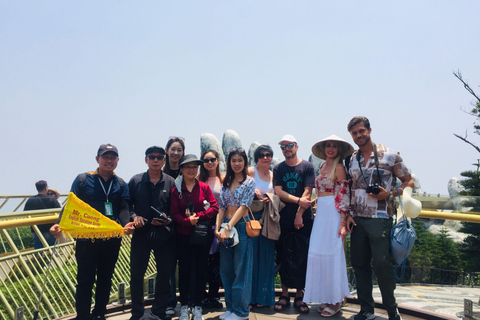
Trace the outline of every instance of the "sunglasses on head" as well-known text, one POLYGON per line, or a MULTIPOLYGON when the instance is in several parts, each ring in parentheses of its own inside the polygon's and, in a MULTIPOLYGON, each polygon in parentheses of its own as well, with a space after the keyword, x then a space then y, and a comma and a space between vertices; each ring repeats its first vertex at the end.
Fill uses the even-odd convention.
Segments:
POLYGON ((212 162, 212 163, 217 161, 217 158, 215 157, 211 158, 207 158, 203 159, 204 164, 205 163, 209 163, 212 162))
POLYGON ((243 154, 245 154, 245 150, 242 148, 233 148, 229 150, 229 153, 236 152, 243 154))
POLYGON ((272 154, 270 153, 264 153, 260 155, 260 157, 261 159, 266 158, 271 158, 272 156, 272 154))
POLYGON ((168 140, 170 141, 171 140, 175 140, 177 139, 183 141, 181 142, 185 142, 185 138, 184 137, 170 136, 168 140))
POLYGON ((155 159, 159 160, 163 160, 165 156, 163 155, 149 155, 147 156, 149 160, 155 160, 155 159))
POLYGON ((294 147, 295 145, 295 143, 291 143, 284 145, 280 145, 280 148, 283 150, 287 149, 286 148, 290 149, 294 147))

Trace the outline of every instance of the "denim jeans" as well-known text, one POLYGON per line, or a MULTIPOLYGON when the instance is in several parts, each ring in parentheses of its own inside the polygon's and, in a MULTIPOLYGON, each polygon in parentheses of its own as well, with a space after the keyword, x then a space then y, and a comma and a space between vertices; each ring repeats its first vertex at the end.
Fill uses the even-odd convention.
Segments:
MULTIPOLYGON (((251 303, 253 304, 257 303, 266 306, 270 306, 274 304, 275 295, 274 286, 275 241, 265 237, 261 234, 257 237, 250 238, 252 245, 253 258, 252 263, 252 290, 251 303)), ((263 209, 261 211, 254 213, 255 219, 259 221, 263 213, 263 209)))
MULTIPOLYGON (((239 242, 236 246, 228 248, 222 245, 220 256, 220 271, 223 284, 225 291, 225 300, 227 310, 234 313, 238 316, 245 317, 249 315, 249 310, 248 305, 251 299, 252 283, 252 264, 253 258, 251 241, 246 232, 245 223, 243 219, 235 225, 239 238, 239 242)), ((227 218, 224 222, 228 222, 227 218)))

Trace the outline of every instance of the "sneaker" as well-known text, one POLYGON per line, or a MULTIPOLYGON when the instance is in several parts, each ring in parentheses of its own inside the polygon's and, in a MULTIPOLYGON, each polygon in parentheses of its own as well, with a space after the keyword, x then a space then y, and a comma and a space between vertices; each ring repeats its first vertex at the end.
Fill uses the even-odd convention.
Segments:
POLYGON ((201 306, 195 306, 192 312, 193 316, 192 315, 192 320, 204 320, 203 317, 203 311, 201 306))
POLYGON ((243 317, 239 316, 238 317, 235 313, 231 313, 225 320, 246 320, 250 317, 248 315, 243 317))
POLYGON ((175 308, 173 307, 167 307, 165 313, 170 316, 172 316, 176 314, 175 308))
POLYGON ((182 305, 180 309, 180 315, 178 320, 190 320, 190 310, 188 306, 189 305, 182 305))
POLYGON ((229 316, 231 316, 229 315, 233 313, 230 311, 226 311, 226 312, 220 315, 219 318, 219 319, 224 320, 229 316))
POLYGON ((356 315, 354 316, 353 320, 372 320, 377 316, 374 313, 361 311, 356 315))
POLYGON ((391 313, 388 313, 388 319, 391 320, 402 320, 401 316, 398 311, 398 309, 396 309, 395 312, 391 313))
POLYGON ((148 310, 150 311, 141 318, 141 319, 146 320, 171 320, 171 317, 167 316, 161 317, 155 314, 150 310, 148 310))

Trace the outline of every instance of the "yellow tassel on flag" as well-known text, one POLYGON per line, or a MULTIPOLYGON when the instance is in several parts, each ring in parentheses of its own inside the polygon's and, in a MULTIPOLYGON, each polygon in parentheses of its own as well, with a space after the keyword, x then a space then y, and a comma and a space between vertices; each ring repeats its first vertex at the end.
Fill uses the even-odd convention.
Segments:
POLYGON ((63 213, 59 226, 62 231, 70 234, 73 238, 82 239, 106 239, 116 237, 122 237, 124 234, 124 228, 114 221, 106 217, 86 203, 77 197, 74 193, 70 192, 63 213))

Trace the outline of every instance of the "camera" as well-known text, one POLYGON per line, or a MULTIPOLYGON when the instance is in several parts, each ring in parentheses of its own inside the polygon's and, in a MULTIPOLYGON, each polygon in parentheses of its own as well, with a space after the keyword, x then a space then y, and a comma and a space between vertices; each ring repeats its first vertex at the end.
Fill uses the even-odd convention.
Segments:
POLYGON ((381 191, 380 187, 379 189, 379 184, 375 183, 373 184, 369 184, 366 189, 366 193, 371 193, 375 195, 378 195, 381 191))

